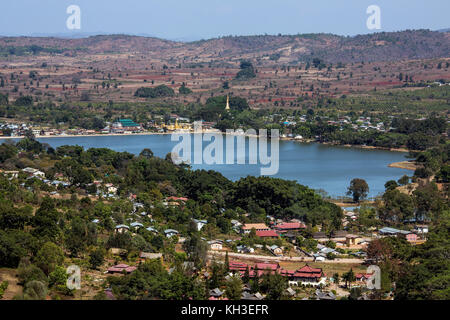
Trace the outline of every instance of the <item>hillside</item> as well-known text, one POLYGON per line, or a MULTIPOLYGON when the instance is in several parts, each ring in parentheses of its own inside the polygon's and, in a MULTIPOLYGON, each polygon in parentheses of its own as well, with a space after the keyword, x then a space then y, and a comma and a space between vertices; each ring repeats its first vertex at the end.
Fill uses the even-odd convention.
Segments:
POLYGON ((88 38, 72 39, 33 37, 6 37, 0 38, 0 55, 18 55, 37 54, 45 49, 66 55, 114 53, 138 53, 155 54, 168 61, 210 61, 248 57, 276 60, 280 62, 289 63, 308 61, 313 57, 317 57, 332 63, 341 62, 345 63, 354 62, 393 61, 403 59, 423 59, 447 57, 450 51, 450 33, 446 32, 423 30, 409 30, 398 32, 386 32, 348 37, 326 34, 281 35, 232 36, 186 43, 164 40, 156 38, 122 35, 93 36, 88 38))

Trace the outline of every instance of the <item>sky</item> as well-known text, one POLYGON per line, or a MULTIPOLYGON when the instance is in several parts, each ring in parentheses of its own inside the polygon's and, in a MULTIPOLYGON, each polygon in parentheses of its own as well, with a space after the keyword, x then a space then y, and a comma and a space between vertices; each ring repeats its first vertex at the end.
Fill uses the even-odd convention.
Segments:
POLYGON ((0 0, 0 35, 52 35, 65 34, 69 35, 84 34, 109 34, 113 33, 145 35, 174 40, 198 40, 230 35, 281 34, 316 33, 322 32, 343 35, 352 35, 386 31, 396 31, 408 29, 427 29, 436 30, 450 27, 448 15, 450 8, 450 0, 286 0, 0 0), (365 24, 370 15, 365 12, 370 5, 376 5, 380 8, 381 28, 369 30, 365 24), (66 22, 70 15, 65 12, 70 5, 77 5, 80 9, 80 29, 68 30, 66 22))

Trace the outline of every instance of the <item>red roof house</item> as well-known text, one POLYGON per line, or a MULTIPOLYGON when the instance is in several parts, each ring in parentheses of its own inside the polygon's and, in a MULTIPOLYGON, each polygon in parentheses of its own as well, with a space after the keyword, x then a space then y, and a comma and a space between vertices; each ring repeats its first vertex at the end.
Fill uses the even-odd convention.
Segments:
POLYGON ((256 236, 264 238, 277 238, 280 236, 273 230, 259 230, 261 231, 256 231, 256 236))
POLYGON ((285 222, 287 223, 282 223, 275 226, 274 228, 280 232, 294 231, 302 229, 305 229, 306 227, 307 226, 302 223, 296 222, 285 222))
POLYGON ((305 266, 295 271, 293 278, 297 281, 298 281, 319 282, 321 278, 325 276, 321 268, 313 268, 306 264, 305 266))

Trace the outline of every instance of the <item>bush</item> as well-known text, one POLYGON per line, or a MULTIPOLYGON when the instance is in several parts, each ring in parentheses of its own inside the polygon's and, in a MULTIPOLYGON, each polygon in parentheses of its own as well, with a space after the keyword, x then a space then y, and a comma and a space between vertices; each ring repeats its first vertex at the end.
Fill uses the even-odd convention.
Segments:
POLYGON ((165 97, 169 97, 174 96, 174 92, 172 88, 165 86, 167 85, 161 85, 154 88, 142 87, 138 89, 135 93, 135 96, 139 97, 150 98, 165 97))
POLYGON ((3 297, 4 292, 5 292, 8 287, 9 283, 7 281, 3 281, 0 285, 0 299, 4 298, 3 297))
POLYGON ((35 280, 34 280, 27 283, 24 288, 23 296, 23 300, 45 300, 48 290, 47 285, 43 282, 35 280))
POLYGON ((24 265, 19 265, 18 274, 18 276, 20 283, 25 284, 31 281, 39 281, 47 283, 47 277, 41 269, 36 266, 32 264, 29 264, 29 265, 22 266, 24 265))

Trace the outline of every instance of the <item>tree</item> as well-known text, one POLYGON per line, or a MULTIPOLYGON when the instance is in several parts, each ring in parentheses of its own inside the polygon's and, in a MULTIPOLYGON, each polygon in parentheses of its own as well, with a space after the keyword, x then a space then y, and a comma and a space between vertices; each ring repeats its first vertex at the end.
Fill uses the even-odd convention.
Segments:
POLYGON ((86 245, 87 235, 88 235, 87 228, 85 221, 78 217, 75 217, 70 224, 70 229, 66 233, 65 243, 67 248, 73 256, 75 256, 84 249, 86 245))
POLYGON ((51 287, 66 286, 68 275, 65 268, 60 266, 56 266, 55 270, 50 273, 49 276, 49 286, 51 287))
POLYGON ((32 223, 34 227, 32 234, 37 237, 52 240, 56 239, 59 233, 59 228, 57 222, 58 222, 59 214, 55 207, 54 201, 50 197, 45 197, 42 202, 40 207, 33 218, 32 223))
POLYGON ((200 236, 197 232, 196 234, 191 235, 191 237, 185 241, 183 245, 186 252, 190 261, 194 262, 195 266, 199 269, 203 268, 205 266, 207 257, 207 244, 200 236))
POLYGON ((402 193, 398 190, 394 189, 395 190, 388 190, 384 193, 382 197, 384 204, 378 211, 378 214, 381 220, 386 221, 402 221, 408 218, 411 218, 414 214, 414 203, 413 199, 409 195, 402 193))
POLYGON ((57 266, 62 264, 64 260, 64 256, 63 252, 61 248, 55 244, 51 242, 46 242, 38 252, 35 261, 37 265, 43 270, 46 275, 49 275, 57 266))
POLYGON ((175 95, 175 93, 173 89, 165 85, 160 85, 154 88, 144 87, 138 88, 134 95, 138 97, 152 98, 165 97, 170 97, 175 95))
POLYGON ((367 195, 369 191, 369 187, 366 181, 362 179, 356 178, 355 178, 351 180, 350 185, 348 188, 348 192, 347 193, 348 195, 352 195, 353 199, 354 202, 358 202, 362 199, 366 198, 367 195))
POLYGON ((248 264, 247 266, 242 279, 245 284, 248 284, 250 280, 249 268, 248 264))
POLYGON ((222 266, 220 265, 215 261, 213 261, 210 268, 211 268, 211 275, 208 282, 209 288, 216 288, 220 287, 223 283, 224 279, 224 271, 222 266))
POLYGON ((352 269, 352 267, 349 271, 343 274, 342 278, 345 282, 345 287, 347 288, 351 287, 351 282, 355 281, 356 279, 355 275, 352 269))
POLYGON ((14 103, 15 106, 31 106, 33 104, 33 100, 32 96, 22 96, 18 98, 17 98, 14 103))
POLYGON ((367 248, 367 257, 370 259, 374 260, 375 264, 377 264, 382 261, 388 260, 391 257, 392 253, 390 247, 387 243, 387 242, 382 239, 374 239, 374 240, 370 242, 367 248))
POLYGON ((233 276, 229 278, 230 279, 226 282, 226 286, 225 291, 227 297, 231 300, 240 300, 242 295, 242 286, 243 284, 241 278, 238 276, 233 276))
POLYGON ((251 62, 247 60, 243 60, 240 64, 240 68, 241 70, 237 73, 236 78, 237 79, 242 80, 246 80, 257 77, 253 66, 251 62))
POLYGON ((336 285, 340 285, 339 284, 340 277, 338 273, 334 273, 333 276, 333 281, 336 285))
POLYGON ((95 269, 96 269, 103 264, 104 260, 104 257, 105 253, 103 248, 96 248, 90 255, 89 262, 92 268, 95 269))
POLYGON ((288 288, 288 283, 287 278, 277 273, 273 274, 268 273, 263 275, 261 283, 261 288, 266 294, 266 298, 269 300, 279 300, 283 298, 285 290, 288 288))
POLYGON ((351 288, 349 297, 347 298, 350 300, 358 300, 362 295, 362 291, 361 287, 354 287, 356 288, 351 288))
POLYGON ((230 270, 229 259, 228 252, 227 250, 225 257, 224 268, 225 266, 225 271, 227 274, 230 270))
POLYGON ((139 155, 139 156, 149 159, 153 157, 154 155, 153 151, 151 149, 147 148, 143 149, 139 155))
POLYGON ((384 184, 386 190, 392 190, 398 187, 398 185, 396 181, 394 180, 390 180, 386 182, 385 185, 384 184))
POLYGON ((399 184, 402 185, 407 185, 409 183, 409 179, 410 179, 407 175, 403 175, 398 181, 399 184))
POLYGON ((179 89, 179 93, 185 95, 192 93, 192 90, 190 88, 186 87, 187 86, 183 83, 181 87, 179 89))

